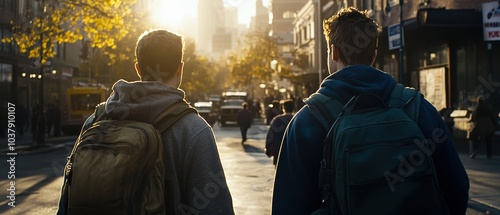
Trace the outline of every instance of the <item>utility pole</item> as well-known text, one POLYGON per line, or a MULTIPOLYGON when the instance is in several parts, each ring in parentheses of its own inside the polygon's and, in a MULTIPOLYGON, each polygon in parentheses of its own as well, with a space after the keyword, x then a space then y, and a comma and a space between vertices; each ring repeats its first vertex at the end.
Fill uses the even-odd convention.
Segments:
POLYGON ((405 84, 403 83, 404 81, 404 29, 403 24, 404 26, 403 14, 404 4, 404 0, 400 0, 399 2, 400 6, 400 26, 399 24, 400 30, 400 39, 399 58, 400 62, 399 63, 400 68, 399 69, 399 81, 401 84, 405 84))

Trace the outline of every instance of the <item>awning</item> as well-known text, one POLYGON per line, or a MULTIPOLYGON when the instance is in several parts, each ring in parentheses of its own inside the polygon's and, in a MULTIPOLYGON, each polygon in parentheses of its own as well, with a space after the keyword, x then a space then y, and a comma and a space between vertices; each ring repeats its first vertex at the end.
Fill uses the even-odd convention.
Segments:
POLYGON ((418 10, 416 19, 419 27, 482 27, 482 16, 481 11, 476 10, 472 9, 466 9, 448 10, 443 8, 439 9, 428 8, 418 10))

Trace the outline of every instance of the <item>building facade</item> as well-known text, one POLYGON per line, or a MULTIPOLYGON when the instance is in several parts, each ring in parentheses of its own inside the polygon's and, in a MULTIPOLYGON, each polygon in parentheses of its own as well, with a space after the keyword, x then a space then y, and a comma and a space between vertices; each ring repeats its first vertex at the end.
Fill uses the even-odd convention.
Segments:
MULTIPOLYGON (((78 72, 78 67, 80 63, 81 44, 77 43, 73 44, 60 43, 55 46, 56 55, 46 65, 40 65, 38 60, 30 60, 26 55, 19 52, 15 44, 13 43, 0 43, 0 99, 4 104, 4 101, 9 101, 25 107, 30 111, 32 107, 42 102, 45 105, 51 103, 62 108, 65 98, 65 89, 71 85, 71 81, 73 74, 78 72)), ((22 19, 28 19, 41 8, 38 1, 32 0, 0 0, 0 38, 8 37, 12 35, 12 21, 22 19)))
POLYGON ((297 96, 304 98, 307 97, 317 89, 322 79, 320 72, 322 63, 321 42, 323 38, 322 29, 317 24, 320 20, 319 15, 318 4, 312 1, 308 1, 298 12, 294 23, 293 37, 295 46, 294 49, 295 59, 299 59, 297 61, 292 70, 292 76, 293 90, 297 96))
MULTIPOLYGON (((473 1, 457 0, 438 1, 434 0, 418 0, 414 1, 404 0, 402 6, 399 0, 325 0, 315 1, 311 0, 308 5, 319 2, 321 9, 321 20, 328 18, 334 14, 342 7, 353 6, 363 10, 367 10, 371 17, 375 19, 379 25, 379 39, 378 54, 374 66, 390 74, 397 80, 408 86, 414 87, 422 92, 426 98, 440 111, 445 114, 458 109, 469 110, 473 108, 475 98, 480 95, 485 96, 497 113, 500 110, 500 49, 500 31, 497 31, 499 40, 493 41, 484 41, 483 16, 500 17, 500 6, 498 1, 484 0, 473 1), (402 49, 398 48, 399 40, 393 36, 399 36, 398 26, 401 22, 403 27, 403 44, 402 49), (484 12, 482 7, 486 2, 492 5, 484 12)), ((326 40, 320 39, 320 67, 319 71, 323 71, 322 77, 326 77, 326 40)), ((296 20, 295 32, 304 32, 304 27, 300 27, 301 17, 314 16, 314 11, 306 6, 302 9, 305 13, 296 20)), ((454 119, 456 130, 463 136, 466 125, 463 119, 454 119)), ((296 46, 311 50, 305 46, 302 38, 296 41, 296 46)), ((492 22, 490 26, 500 26, 500 22, 492 22)), ((317 21, 316 26, 322 28, 321 23, 317 21)))
POLYGON ((218 30, 220 33, 220 29, 225 29, 225 12, 222 0, 198 0, 198 29, 196 42, 197 46, 197 51, 204 54, 209 55, 213 52, 213 38, 218 30))

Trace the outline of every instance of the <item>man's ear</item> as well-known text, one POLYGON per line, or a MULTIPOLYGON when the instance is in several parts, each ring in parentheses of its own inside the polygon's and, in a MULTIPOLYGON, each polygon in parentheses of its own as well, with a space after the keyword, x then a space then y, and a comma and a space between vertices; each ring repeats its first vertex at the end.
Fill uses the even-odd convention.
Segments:
POLYGON ((139 67, 138 62, 137 61, 134 66, 137 74, 140 79, 142 80, 142 74, 139 67))

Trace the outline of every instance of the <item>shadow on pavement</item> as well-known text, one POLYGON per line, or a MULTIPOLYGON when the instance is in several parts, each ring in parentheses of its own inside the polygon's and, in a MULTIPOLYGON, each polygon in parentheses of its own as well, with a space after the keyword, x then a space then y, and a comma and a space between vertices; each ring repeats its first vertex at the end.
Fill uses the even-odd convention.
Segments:
POLYGON ((247 143, 244 143, 243 146, 244 151, 247 153, 264 153, 264 149, 251 145, 247 143))

